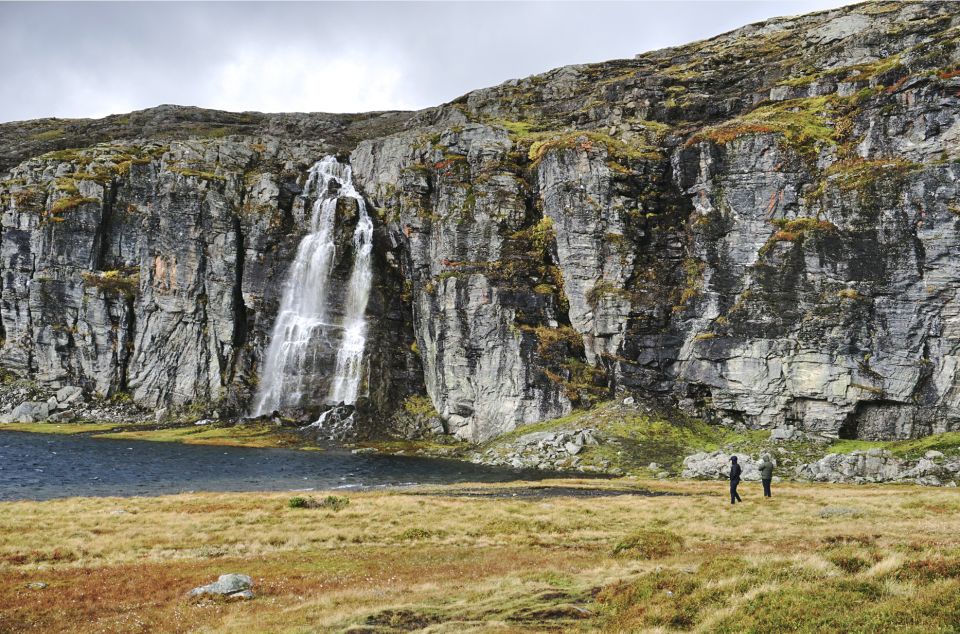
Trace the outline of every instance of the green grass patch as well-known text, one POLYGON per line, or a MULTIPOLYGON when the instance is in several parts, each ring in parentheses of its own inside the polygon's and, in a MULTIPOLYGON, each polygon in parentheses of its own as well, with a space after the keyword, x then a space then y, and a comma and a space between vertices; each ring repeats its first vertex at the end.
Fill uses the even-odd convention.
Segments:
POLYGON ((191 425, 186 427, 172 427, 148 430, 127 430, 95 435, 101 438, 140 440, 163 442, 181 442, 187 444, 204 444, 228 446, 263 447, 298 447, 306 449, 319 449, 310 445, 297 434, 268 425, 202 426, 191 425))
POLYGON ((438 415, 431 399, 425 395, 411 395, 404 400, 403 407, 404 411, 408 414, 415 416, 419 416, 430 417, 438 415))
POLYGON ((616 544, 613 550, 613 556, 649 559, 662 558, 678 552, 684 545, 684 539, 676 534, 666 530, 650 529, 644 529, 627 536, 616 544))
POLYGON ((532 141, 528 151, 528 157, 535 167, 549 152, 564 149, 577 149, 583 151, 589 151, 598 146, 604 147, 609 155, 619 161, 642 160, 659 160, 663 158, 662 153, 655 146, 639 144, 629 144, 603 133, 592 131, 574 131, 570 132, 551 132, 527 135, 527 139, 532 141))
POLYGON ((935 434, 921 438, 908 440, 896 441, 840 440, 833 443, 827 447, 827 453, 834 453, 844 454, 856 451, 866 451, 872 449, 882 449, 890 451, 894 456, 907 459, 914 459, 922 457, 927 451, 936 450, 948 455, 960 455, 960 432, 948 432, 940 434, 935 434))
POLYGON ((38 422, 36 423, 16 423, 0 424, 0 431, 13 431, 39 433, 61 435, 70 435, 108 431, 116 429, 119 425, 110 423, 58 423, 38 422))
POLYGON ((585 446, 580 455, 585 464, 607 461, 629 472, 647 474, 647 466, 654 461, 667 471, 675 473, 680 471, 685 457, 694 453, 715 451, 724 448, 739 452, 755 454, 768 448, 769 430, 737 431, 727 427, 707 424, 701 420, 678 416, 668 418, 657 413, 643 414, 632 408, 621 408, 617 402, 606 402, 587 410, 579 410, 567 416, 520 427, 482 445, 481 450, 511 445, 520 437, 533 432, 571 431, 586 428, 596 428, 613 443, 605 441, 596 446, 585 446))
POLYGON ((695 135, 688 141, 688 145, 703 140, 708 140, 720 145, 725 145, 740 137, 752 134, 773 133, 781 134, 786 144, 808 159, 814 158, 821 147, 837 143, 834 118, 835 97, 825 96, 790 100, 762 105, 751 112, 719 125, 705 129, 695 135))
POLYGON ((58 200, 51 205, 49 212, 52 215, 57 215, 73 209, 84 204, 101 202, 99 198, 89 197, 82 197, 77 195, 73 195, 58 200))
POLYGON ((64 128, 56 128, 33 134, 30 138, 34 141, 50 141, 62 137, 66 132, 64 128))

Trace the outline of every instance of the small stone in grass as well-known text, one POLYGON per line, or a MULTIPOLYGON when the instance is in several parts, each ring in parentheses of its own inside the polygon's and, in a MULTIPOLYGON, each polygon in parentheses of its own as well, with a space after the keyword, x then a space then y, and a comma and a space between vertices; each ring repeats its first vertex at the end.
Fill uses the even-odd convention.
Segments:
POLYGON ((253 584, 252 580, 249 576, 241 574, 232 573, 221 575, 216 582, 203 586, 197 587, 190 591, 189 596, 199 596, 208 594, 215 595, 231 595, 243 593, 245 591, 249 591, 253 584))

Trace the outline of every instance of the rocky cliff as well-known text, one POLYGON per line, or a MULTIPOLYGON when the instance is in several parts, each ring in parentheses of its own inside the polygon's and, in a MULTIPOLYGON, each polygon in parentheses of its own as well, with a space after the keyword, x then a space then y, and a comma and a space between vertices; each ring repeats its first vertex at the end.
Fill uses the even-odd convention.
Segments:
MULTIPOLYGON (((123 391, 149 406, 242 412, 248 406, 292 251, 305 230, 302 188, 308 165, 329 151, 348 156, 375 220, 375 288, 367 311, 371 330, 362 409, 377 426, 399 410, 428 415, 417 396, 426 393, 448 432, 479 440, 626 392, 665 401, 713 421, 757 427, 789 425, 819 434, 869 438, 908 437, 959 428, 960 269, 954 259, 960 225, 960 8, 945 3, 871 3, 752 25, 710 40, 602 64, 569 67, 485 89, 425 112, 364 115, 234 115, 168 108, 96 122, 33 122, 0 126, 6 180, 2 184, 2 365, 10 371, 45 382, 75 383, 107 395, 123 391)), ((349 235, 350 213, 343 213, 343 236, 349 235)))

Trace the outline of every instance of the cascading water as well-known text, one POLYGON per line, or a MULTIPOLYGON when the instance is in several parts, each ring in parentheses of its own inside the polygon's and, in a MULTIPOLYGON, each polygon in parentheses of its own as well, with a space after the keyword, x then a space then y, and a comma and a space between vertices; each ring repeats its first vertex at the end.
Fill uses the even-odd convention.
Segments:
MULTIPOLYGON (((263 415, 284 407, 300 407, 306 386, 318 369, 318 352, 323 345, 329 345, 339 337, 334 375, 326 402, 332 405, 355 404, 362 376, 366 329, 365 314, 372 278, 371 258, 373 226, 362 198, 353 185, 351 167, 338 162, 335 157, 326 156, 310 169, 303 195, 309 196, 312 188, 316 196, 311 215, 311 232, 301 242, 286 282, 279 312, 266 355, 253 415, 263 415), (342 197, 354 200, 359 214, 353 236, 354 260, 346 292, 342 324, 329 323, 328 310, 337 300, 330 296, 330 278, 336 253, 335 231, 337 203, 342 197)), ((314 424, 322 426, 325 415, 314 424)))

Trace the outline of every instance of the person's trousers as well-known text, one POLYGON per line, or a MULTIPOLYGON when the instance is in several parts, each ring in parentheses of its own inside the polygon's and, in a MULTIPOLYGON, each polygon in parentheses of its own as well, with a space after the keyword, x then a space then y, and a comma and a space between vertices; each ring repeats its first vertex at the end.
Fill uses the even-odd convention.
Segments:
POLYGON ((763 487, 764 497, 771 497, 771 479, 763 479, 761 480, 763 487))
POLYGON ((739 484, 739 480, 735 481, 731 481, 730 486, 731 504, 735 504, 737 502, 742 502, 742 501, 737 491, 737 488, 739 484))

